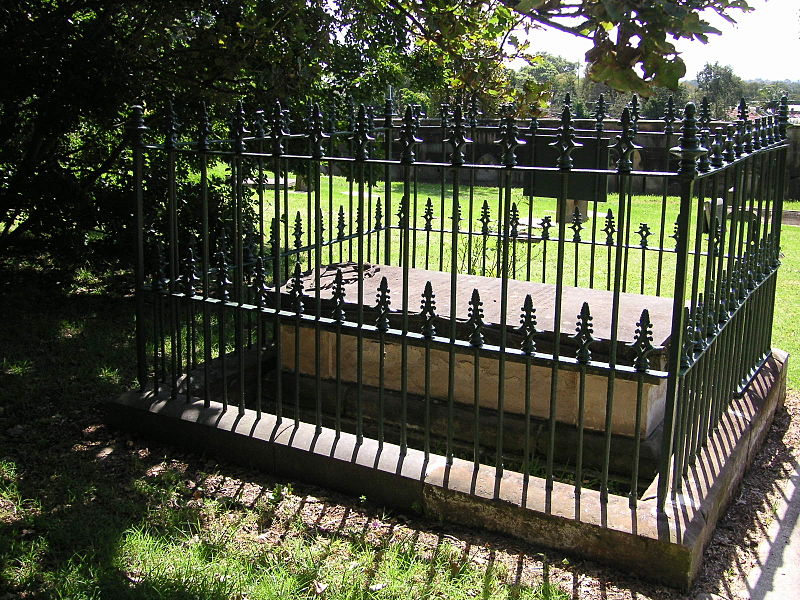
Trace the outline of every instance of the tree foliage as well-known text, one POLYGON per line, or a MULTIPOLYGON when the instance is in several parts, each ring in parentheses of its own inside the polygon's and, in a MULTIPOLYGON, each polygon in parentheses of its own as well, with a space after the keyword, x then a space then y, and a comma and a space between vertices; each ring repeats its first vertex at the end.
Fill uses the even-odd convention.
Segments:
POLYGON ((731 66, 723 66, 716 62, 712 64, 708 63, 698 73, 696 78, 699 92, 708 98, 714 118, 723 118, 737 105, 744 92, 744 87, 742 79, 734 73, 731 66))

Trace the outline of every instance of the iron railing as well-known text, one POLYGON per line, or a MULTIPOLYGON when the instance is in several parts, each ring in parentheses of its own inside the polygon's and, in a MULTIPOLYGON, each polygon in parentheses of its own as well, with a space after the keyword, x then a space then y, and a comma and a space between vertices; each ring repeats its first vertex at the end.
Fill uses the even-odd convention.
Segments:
POLYGON ((640 122, 635 110, 626 109, 619 120, 609 120, 601 97, 592 129, 576 130, 568 102, 557 128, 545 128, 535 119, 523 130, 508 109, 495 121, 457 105, 444 107, 438 124, 423 120, 412 106, 399 119, 388 101, 377 124, 372 110, 361 106, 345 126, 312 107, 303 132, 289 133, 281 106, 254 116, 250 133, 247 114, 239 107, 225 140, 215 137, 203 113, 195 136, 180 132, 170 107, 163 140, 151 143, 142 108, 135 106, 131 122, 137 241, 137 337, 139 385, 177 400, 221 403, 225 410, 250 410, 383 441, 494 466, 498 479, 507 467, 545 480, 548 491, 558 479, 572 482, 577 502, 585 485, 599 489, 604 502, 610 492, 629 494, 631 508, 655 476, 660 507, 681 488, 682 478, 735 394, 740 394, 769 354, 785 180, 787 103, 783 98, 778 115, 749 120, 744 104, 737 122, 718 127, 710 121, 707 103, 685 106, 678 136, 672 102, 661 125, 640 122))

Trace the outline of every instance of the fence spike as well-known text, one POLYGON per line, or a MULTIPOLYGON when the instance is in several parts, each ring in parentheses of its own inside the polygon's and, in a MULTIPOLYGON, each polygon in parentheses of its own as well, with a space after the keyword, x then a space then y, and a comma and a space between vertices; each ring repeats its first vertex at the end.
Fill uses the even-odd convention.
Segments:
POLYGON ((650 367, 649 357, 654 350, 653 342, 652 327, 648 309, 643 309, 635 331, 635 335, 634 342, 630 345, 634 351, 634 358, 633 365, 636 371, 641 372, 646 372, 650 367))
POLYGON ((701 100, 700 106, 698 114, 698 124, 701 130, 706 130, 710 129, 711 119, 711 110, 709 101, 707 96, 703 96, 701 100))
POLYGON ((436 335, 435 321, 436 317, 436 310, 435 294, 433 293, 432 286, 430 281, 426 281, 421 302, 421 312, 423 319, 422 334, 426 339, 430 339, 436 335))
POLYGON ((510 168, 517 164, 516 155, 516 148, 527 143, 518 137, 519 133, 514 114, 514 107, 511 105, 505 105, 503 109, 503 114, 500 121, 500 139, 495 141, 502 149, 502 161, 503 165, 510 168))
POLYGON ((390 130, 393 126, 394 108, 394 103, 391 97, 387 97, 385 100, 383 110, 383 127, 390 130))
POLYGON ((629 108, 624 107, 621 117, 621 135, 616 136, 616 142, 608 149, 612 150, 617 157, 616 165, 617 169, 620 173, 627 173, 632 170, 633 164, 631 159, 634 151, 642 148, 634 143, 634 137, 635 133, 629 108))
POLYGON ((512 202, 509 219, 510 233, 509 232, 510 237, 516 239, 519 235, 519 228, 520 216, 518 207, 516 202, 512 202))
POLYGON ((754 152, 753 139, 753 122, 748 121, 745 123, 744 146, 744 152, 748 154, 754 152))
POLYGON ((308 121, 308 135, 310 154, 314 159, 321 159, 324 155, 323 142, 330 137, 324 132, 324 118, 318 103, 314 103, 310 109, 308 121))
POLYGON ((217 271, 217 279, 216 283, 218 296, 218 299, 224 302, 228 301, 230 297, 230 289, 232 282, 228 276, 228 266, 226 256, 224 250, 220 249, 215 255, 215 259, 217 271))
POLYGON ((467 144, 472 143, 472 140, 466 137, 465 127, 461 105, 457 103, 453 115, 453 125, 448 139, 444 141, 450 144, 452 149, 450 161, 453 166, 460 166, 464 164, 465 160, 464 148, 467 144))
POLYGON ((724 139, 722 127, 717 127, 714 133, 713 143, 711 145, 711 158, 710 163, 712 167, 717 168, 724 166, 723 152, 724 139))
POLYGON ((725 162, 730 163, 736 160, 735 143, 735 126, 730 123, 726 125, 724 145, 724 149, 722 157, 725 162))
POLYGON ((588 302, 583 302, 578 318, 576 329, 576 335, 572 337, 578 344, 576 355, 577 362, 581 364, 587 364, 591 359, 591 345, 594 340, 592 335, 593 331, 592 322, 593 319, 590 313, 588 302))
POLYGON ((270 135, 272 142, 272 154, 277 157, 284 154, 283 138, 289 133, 286 130, 284 113, 281 107, 280 101, 276 99, 273 109, 270 127, 270 135))
POLYGON ((149 128, 145 126, 144 119, 144 110, 142 104, 136 104, 131 107, 131 113, 126 128, 127 132, 131 139, 131 142, 134 147, 138 147, 144 145, 144 134, 149 128))
POLYGON ((197 271, 197 262, 195 257, 194 248, 190 245, 187 251, 187 256, 184 260, 183 281, 182 280, 185 296, 194 296, 197 292, 200 281, 197 271))
POLYGON ((352 130, 353 134, 350 138, 353 144, 353 152, 355 160, 362 161, 369 159, 370 151, 369 145, 375 138, 370 135, 370 129, 367 120, 367 112, 364 104, 360 104, 358 110, 358 115, 356 121, 352 130))
POLYGON ((577 204, 571 216, 571 221, 569 227, 573 232, 573 237, 572 241, 576 243, 581 241, 581 232, 583 228, 582 219, 582 214, 579 209, 577 204))
POLYGON ((479 220, 481 224, 481 234, 485 236, 490 233, 489 224, 491 223, 491 219, 490 208, 487 200, 484 200, 481 208, 481 212, 479 220))
POLYGON ((469 111, 468 113, 469 127, 474 128, 478 126, 479 111, 478 106, 477 99, 476 95, 473 95, 470 102, 469 111))
POLYGON ((575 132, 572 121, 572 116, 569 105, 565 105, 561 117, 561 122, 557 136, 557 140, 549 145, 555 147, 558 152, 557 167, 562 170, 571 170, 573 166, 573 161, 571 157, 572 152, 577 148, 583 145, 575 142, 575 132))
POLYGON ((416 136, 418 125, 412 106, 408 105, 400 128, 399 140, 401 147, 401 156, 400 160, 401 164, 409 165, 414 163, 416 159, 414 147, 419 143, 423 141, 416 136))
POLYGON ((778 112, 778 139, 783 140, 787 139, 787 134, 789 119, 789 104, 787 95, 783 95, 780 100, 778 112))
POLYGON ((302 219, 301 211, 297 210, 294 222, 293 230, 294 246, 297 251, 302 247, 302 238, 303 234, 302 219))
POLYGON ((675 103, 674 99, 671 94, 668 98, 665 109, 665 113, 663 117, 664 123, 664 134, 674 134, 674 123, 676 119, 675 103))
POLYGON ((648 238, 653 234, 649 227, 647 223, 641 222, 639 228, 636 233, 640 236, 640 241, 639 246, 644 249, 648 248, 648 238))
POLYGON ((611 209, 608 209, 605 218, 605 225, 603 231, 606 235, 606 246, 612 246, 614 242, 614 235, 616 232, 615 218, 611 209))
POLYGON ((521 345, 521 351, 527 355, 531 355, 536 351, 535 336, 537 332, 536 327, 537 324, 535 312, 531 295, 527 294, 523 304, 522 311, 520 317, 521 326, 520 330, 522 334, 523 338, 521 345))
POLYGON ((382 198, 378 197, 376 202, 374 216, 375 229, 380 230, 382 226, 383 212, 381 199, 382 198))
POLYGON ((678 174, 693 177, 697 176, 697 158, 708 152, 707 149, 702 146, 698 137, 698 129, 696 117, 696 108, 695 104, 690 102, 685 107, 681 131, 681 136, 679 140, 679 145, 670 149, 671 153, 679 157, 679 165, 678 174))
POLYGON ((601 93, 598 98, 595 104, 594 116, 595 122, 595 130, 598 132, 604 132, 604 121, 607 116, 606 109, 607 111, 604 94, 601 93))
MULTIPOLYGON (((709 152, 700 155, 697 165, 698 172, 703 173, 710 171, 712 167, 709 156, 709 152)), ((700 142, 702 147, 708 149, 711 147, 711 136, 709 128, 702 128, 700 131, 700 142)))
POLYGON ((337 217, 337 240, 342 240, 345 235, 345 229, 346 225, 344 209, 342 205, 340 205, 337 217))
POLYGON ((427 199, 424 210, 423 214, 424 226, 424 231, 432 231, 432 222, 434 215, 433 208, 433 204, 431 198, 427 196, 427 199))
POLYGON ((304 286, 302 278, 302 272, 300 262, 296 262, 295 265, 291 282, 290 297, 290 303, 295 313, 298 317, 304 313, 304 305, 303 301, 304 293, 304 286))
POLYGON ((552 218, 550 215, 546 215, 541 222, 541 230, 542 228, 541 239, 544 240, 550 240, 550 229, 553 227, 552 218))
POLYGON ((376 327, 379 332, 386 332, 389 328, 389 307, 391 303, 387 278, 384 276, 381 280, 378 287, 378 291, 376 295, 377 304, 376 307, 378 314, 376 320, 376 327))
POLYGON ((752 128, 751 137, 751 144, 754 151, 760 150, 762 146, 762 118, 758 118, 754 119, 752 128))
POLYGON ((480 348, 484 342, 484 337, 482 331, 484 326, 482 305, 484 304, 480 299, 480 295, 476 287, 472 293, 469 303, 468 314, 468 319, 467 323, 469 331, 469 342, 473 347, 480 348))
POLYGON ((630 106, 631 129, 634 135, 638 132, 638 124, 640 117, 640 105, 639 98, 637 94, 633 94, 631 99, 630 106))
POLYGON ((237 153, 244 152, 246 149, 244 139, 245 135, 249 133, 245 128, 245 123, 246 117, 242 101, 240 99, 235 105, 230 124, 231 130, 231 138, 233 141, 233 151, 237 153))
POLYGON ((266 275, 262 256, 258 256, 256 260, 254 280, 254 288, 255 302, 258 309, 261 309, 266 306, 269 295, 269 289, 266 283, 266 275))
POLYGON ((685 332, 681 352, 681 368, 685 369, 690 367, 692 363, 694 355, 693 327, 692 322, 692 317, 688 307, 684 307, 684 328, 685 332))
POLYGON ((337 267, 332 293, 332 298, 334 302, 334 308, 332 312, 332 318, 338 323, 343 323, 346 317, 345 308, 346 303, 345 302, 346 293, 341 269, 337 267))

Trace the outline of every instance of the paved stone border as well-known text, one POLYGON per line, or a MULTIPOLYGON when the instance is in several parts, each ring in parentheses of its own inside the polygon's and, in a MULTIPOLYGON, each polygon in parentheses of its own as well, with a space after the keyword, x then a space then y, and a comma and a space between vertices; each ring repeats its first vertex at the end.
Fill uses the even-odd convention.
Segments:
POLYGON ((402 456, 397 445, 366 439, 359 445, 354 435, 322 428, 318 433, 313 425, 284 418, 280 423, 266 413, 258 420, 253 410, 223 409, 220 403, 169 401, 166 394, 129 392, 108 403, 107 419, 111 424, 269 472, 357 495, 366 495, 371 501, 418 512, 433 518, 490 530, 606 563, 649 580, 687 589, 698 573, 704 549, 767 432, 775 411, 785 399, 787 353, 775 350, 741 398, 735 399, 685 480, 683 490, 661 515, 656 511, 655 480, 632 512, 627 498, 612 495, 603 507, 597 491, 584 490, 578 504, 571 485, 556 482, 548 494, 544 480, 507 471, 497 478, 493 467, 483 466, 476 472, 471 462, 456 459, 449 466, 442 456, 432 455, 426 460, 422 452, 411 449, 402 456))

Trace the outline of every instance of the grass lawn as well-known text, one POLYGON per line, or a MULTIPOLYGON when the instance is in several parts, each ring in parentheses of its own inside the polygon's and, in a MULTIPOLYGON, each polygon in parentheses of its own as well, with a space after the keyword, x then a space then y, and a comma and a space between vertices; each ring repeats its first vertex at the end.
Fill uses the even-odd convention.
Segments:
MULTIPOLYGON (((125 275, 113 274, 100 279, 85 271, 73 276, 51 268, 43 256, 19 262, 9 257, 0 262, 0 298, 4 324, 0 331, 0 598, 195 598, 199 599, 316 598, 569 598, 565 581, 551 581, 546 570, 524 577, 490 548, 497 541, 486 535, 445 528, 429 523, 410 525, 406 516, 382 511, 365 500, 347 499, 319 489, 243 472, 200 455, 189 455, 107 429, 102 424, 101 401, 132 387, 134 378, 132 303, 125 275)), ((799 346, 797 299, 800 295, 800 227, 783 229, 783 253, 774 328, 774 345, 796 355, 799 346)), ((800 388, 800 369, 791 361, 789 387, 800 388)), ((635 214, 652 214, 652 209, 642 205, 635 214)), ((533 550, 519 550, 522 562, 533 550)))

